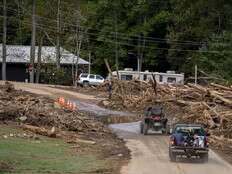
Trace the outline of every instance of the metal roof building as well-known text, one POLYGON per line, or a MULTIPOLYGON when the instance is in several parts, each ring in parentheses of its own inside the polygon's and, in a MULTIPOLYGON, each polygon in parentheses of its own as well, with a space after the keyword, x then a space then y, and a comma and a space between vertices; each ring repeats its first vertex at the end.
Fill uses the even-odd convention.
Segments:
MULTIPOLYGON (((14 45, 7 45, 7 63, 30 63, 30 46, 14 45)), ((43 46, 42 48, 41 55, 41 59, 42 63, 55 63, 56 61, 56 47, 52 46, 43 46)), ((77 56, 66 50, 62 48, 61 49, 61 61, 60 63, 65 65, 73 64, 73 62, 76 62, 77 58, 77 56)), ((78 64, 83 65, 87 65, 90 63, 81 58, 79 58, 78 64)), ((2 44, 0 44, 0 62, 2 62, 2 44)), ((38 46, 36 46, 36 50, 35 63, 37 63, 38 53, 38 46)))
MULTIPOLYGON (((18 81, 23 82, 28 81, 29 77, 30 54, 30 52, 31 46, 13 45, 7 45, 7 56, 6 60, 7 64, 6 72, 7 80, 12 81, 18 81)), ((50 46, 43 46, 41 52, 41 62, 43 66, 41 70, 41 75, 43 74, 44 75, 53 70, 50 65, 51 64, 55 66, 56 60, 56 47, 50 46)), ((77 59, 77 56, 66 50, 62 48, 61 49, 61 54, 60 63, 62 68, 67 74, 71 74, 72 68, 73 63, 76 63, 77 59)), ((79 71, 83 72, 87 72, 90 63, 79 57, 78 61, 79 67, 79 71)), ((35 70, 36 70, 38 59, 38 47, 36 47, 35 54, 35 70)), ((0 64, 3 64, 2 63, 2 44, 0 44, 0 64)), ((2 79, 2 69, 1 71, 2 66, 0 65, 0 79, 2 79)), ((42 83, 46 83, 46 82, 42 76, 40 82, 42 83)), ((70 75, 66 78, 69 79, 70 75)))

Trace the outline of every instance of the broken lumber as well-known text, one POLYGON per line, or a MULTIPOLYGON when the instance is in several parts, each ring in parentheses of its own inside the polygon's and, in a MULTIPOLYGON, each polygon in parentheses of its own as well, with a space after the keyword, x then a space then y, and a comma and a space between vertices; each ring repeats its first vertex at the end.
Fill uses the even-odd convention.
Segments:
POLYGON ((80 144, 93 145, 97 144, 96 143, 95 141, 87 140, 77 138, 75 139, 74 139, 67 141, 67 143, 72 144, 77 144, 75 143, 80 144))
POLYGON ((232 91, 232 88, 221 85, 213 83, 209 84, 214 87, 220 88, 224 90, 227 90, 232 91))
POLYGON ((112 78, 112 71, 109 64, 107 59, 104 59, 105 64, 109 73, 111 76, 112 78))
POLYGON ((232 100, 227 99, 219 95, 214 91, 209 91, 210 95, 222 101, 230 106, 232 106, 232 100))
POLYGON ((55 138, 56 137, 56 133, 55 128, 54 126, 51 130, 48 130, 42 127, 42 128, 36 126, 28 125, 22 125, 22 127, 25 131, 26 130, 30 131, 36 134, 43 135, 41 136, 46 136, 55 138))

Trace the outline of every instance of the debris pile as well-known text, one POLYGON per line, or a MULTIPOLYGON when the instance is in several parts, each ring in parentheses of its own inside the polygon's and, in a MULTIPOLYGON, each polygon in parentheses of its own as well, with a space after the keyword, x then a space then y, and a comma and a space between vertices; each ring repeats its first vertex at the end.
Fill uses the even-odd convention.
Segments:
POLYGON ((0 85, 0 121, 17 121, 24 124, 28 124, 35 127, 26 127, 32 129, 36 132, 40 131, 40 134, 46 134, 46 130, 37 128, 36 127, 41 127, 48 128, 48 131, 52 127, 62 130, 82 132, 94 131, 103 132, 107 132, 107 129, 104 128, 103 124, 100 123, 86 115, 77 111, 67 110, 69 109, 56 108, 54 101, 45 97, 38 96, 30 93, 18 90, 15 90, 13 85, 9 83, 4 84, 6 85, 0 85))
POLYGON ((226 138, 232 138, 232 88, 212 83, 205 87, 198 85, 190 84, 178 86, 179 85, 157 85, 154 89, 154 84, 152 83, 143 82, 134 80, 135 81, 113 81, 113 92, 112 99, 108 102, 106 107, 124 109, 134 111, 142 111, 149 105, 157 103, 163 103, 166 107, 167 113, 170 118, 174 118, 176 122, 197 123, 201 123, 208 127, 214 134, 218 136, 222 136, 226 138))
MULTIPOLYGON (((137 110, 141 110, 147 103, 150 103, 155 100, 155 93, 151 83, 136 80, 130 81, 123 81, 113 80, 112 83, 113 90, 112 93, 112 100, 109 101, 111 102, 105 102, 108 103, 106 107, 119 110, 132 110, 133 108, 137 108, 137 110)), ((107 85, 108 84, 102 84, 104 85, 98 87, 97 90, 100 91, 106 91, 107 85)))
MULTIPOLYGON (((74 152, 92 154, 97 157, 98 160, 106 159, 107 163, 115 165, 109 168, 109 173, 116 173, 119 169, 129 157, 129 151, 125 146, 125 142, 118 138, 105 126, 95 118, 93 116, 74 110, 75 106, 71 106, 69 102, 64 102, 60 100, 55 101, 51 99, 23 91, 16 90, 12 84, 8 83, 5 85, 0 85, 0 120, 1 126, 7 124, 11 128, 8 130, 12 131, 12 126, 17 128, 19 127, 23 129, 23 134, 16 129, 11 132, 6 134, 5 131, 0 132, 0 137, 5 139, 12 138, 27 138, 32 138, 32 141, 44 143, 38 139, 40 139, 40 135, 55 138, 62 138, 65 142, 70 143, 70 152, 74 152), (119 156, 123 155, 123 159, 119 156)), ((0 170, 8 170, 8 167, 0 161, 0 170)))
POLYGON ((213 129, 218 128, 221 130, 227 130, 227 131, 231 128, 232 118, 232 88, 230 88, 212 83, 209 86, 205 87, 198 85, 189 84, 182 86, 159 86, 158 91, 158 102, 163 102, 178 106, 182 111, 174 112, 176 118, 178 118, 182 121, 193 123, 191 122, 197 122, 204 123, 208 128, 213 129))

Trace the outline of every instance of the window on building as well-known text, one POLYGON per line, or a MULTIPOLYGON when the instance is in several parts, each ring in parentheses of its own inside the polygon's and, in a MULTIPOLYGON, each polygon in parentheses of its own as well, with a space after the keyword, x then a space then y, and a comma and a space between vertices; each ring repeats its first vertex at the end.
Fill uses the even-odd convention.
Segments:
POLYGON ((132 80, 133 78, 133 76, 131 75, 121 75, 121 80, 132 80))
POLYGON ((176 78, 172 77, 168 77, 167 80, 168 83, 176 83, 176 78))
POLYGON ((163 82, 163 76, 161 74, 159 77, 159 82, 163 82))
POLYGON ((89 78, 91 79, 95 79, 95 75, 90 75, 89 78))

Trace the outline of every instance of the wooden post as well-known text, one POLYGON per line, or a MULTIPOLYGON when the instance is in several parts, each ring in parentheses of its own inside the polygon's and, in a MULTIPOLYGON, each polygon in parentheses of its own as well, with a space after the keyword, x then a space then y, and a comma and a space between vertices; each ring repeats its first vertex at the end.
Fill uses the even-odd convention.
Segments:
POLYGON ((112 72, 108 62, 107 59, 104 59, 105 63, 109 73, 111 76, 112 78, 112 72))
POLYGON ((6 56, 7 52, 6 49, 6 45, 7 29, 7 13, 6 0, 3 0, 3 16, 4 14, 3 19, 3 37, 2 52, 2 80, 6 80, 6 58, 7 54, 6 56))
POLYGON ((195 85, 197 85, 198 72, 198 68, 196 64, 195 66, 195 85))

